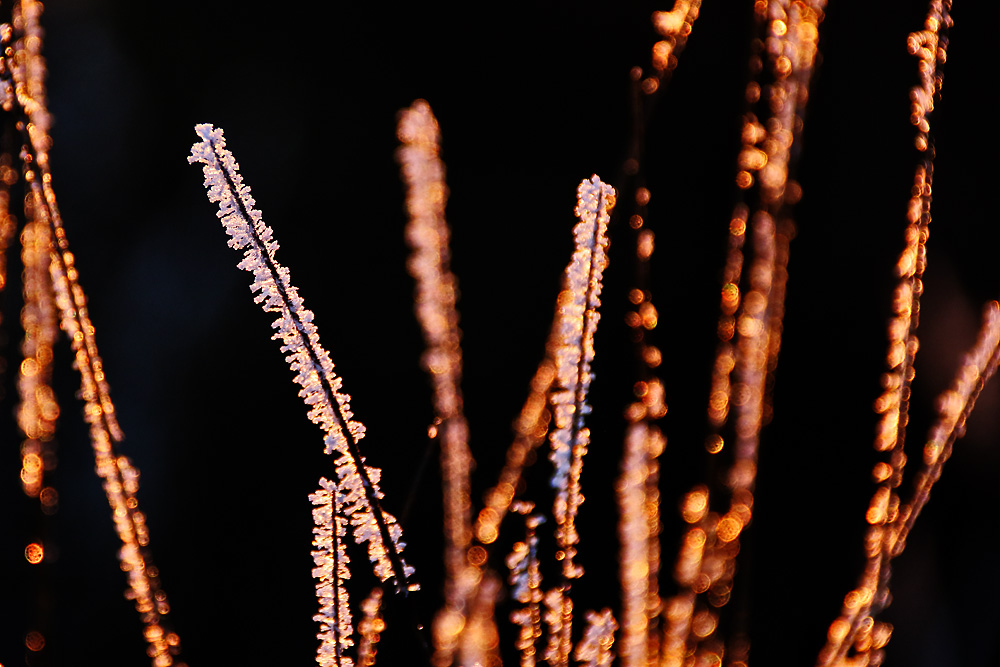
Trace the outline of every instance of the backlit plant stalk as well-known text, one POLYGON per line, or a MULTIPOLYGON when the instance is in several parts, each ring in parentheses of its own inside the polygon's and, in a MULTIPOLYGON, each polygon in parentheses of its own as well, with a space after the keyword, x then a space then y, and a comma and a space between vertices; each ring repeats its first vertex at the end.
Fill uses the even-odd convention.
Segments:
POLYGON ((595 175, 578 186, 576 214, 580 221, 574 228, 576 248, 564 276, 564 290, 559 293, 555 331, 559 341, 554 353, 557 390, 553 391, 551 399, 555 427, 550 437, 551 445, 550 459, 554 466, 551 482, 556 494, 552 508, 556 524, 557 560, 561 562, 562 584, 551 592, 551 615, 559 614, 558 630, 550 636, 546 657, 552 665, 567 665, 571 648, 572 618, 572 601, 570 597, 570 582, 582 575, 583 569, 573 561, 579 539, 575 521, 582 498, 580 487, 583 459, 589 445, 590 433, 584 422, 584 416, 591 411, 587 399, 592 376, 590 368, 594 355, 594 334, 598 325, 602 274, 607 262, 607 227, 615 201, 615 191, 595 175))
MULTIPOLYGON (((19 158, 23 167, 26 204, 33 224, 47 226, 51 234, 44 242, 48 260, 26 269, 25 289, 31 292, 40 289, 39 299, 53 299, 62 330, 68 335, 81 381, 81 392, 98 474, 110 506, 115 528, 121 542, 119 557, 122 570, 126 572, 130 589, 125 596, 134 600, 143 623, 147 652, 155 667, 170 667, 179 648, 179 638, 165 629, 162 622, 170 607, 149 553, 149 536, 144 514, 137 508, 138 470, 118 451, 124 436, 117 422, 95 336, 95 329, 89 318, 86 295, 82 289, 56 201, 48 153, 51 143, 44 79, 46 71, 42 54, 42 32, 39 22, 42 5, 34 0, 24 0, 12 6, 12 23, 0 26, 3 54, 0 69, 0 104, 11 114, 22 141, 19 158), (43 264, 50 274, 52 292, 38 284, 46 282, 34 270, 43 264)), ((27 389, 31 383, 22 376, 32 371, 32 363, 21 364, 22 388, 27 389)), ((38 352, 45 358, 46 336, 30 361, 38 362, 38 352)), ((35 387, 37 397, 47 392, 40 386, 35 387)), ((50 405, 40 409, 52 417, 50 405)))
MULTIPOLYGON (((248 186, 244 185, 235 160, 228 150, 222 130, 203 123, 195 128, 202 140, 193 145, 189 163, 202 162, 209 200, 220 204, 218 215, 230 237, 228 245, 245 253, 239 267, 252 273, 254 300, 265 310, 279 315, 272 325, 291 369, 296 372, 294 381, 301 386, 299 394, 310 408, 308 418, 323 429, 326 454, 337 455, 335 465, 338 481, 335 485, 323 478, 315 499, 325 502, 324 491, 337 494, 338 506, 351 523, 355 541, 359 544, 367 542, 369 556, 376 576, 383 581, 392 580, 396 591, 404 595, 419 585, 409 582, 414 570, 402 560, 402 531, 394 517, 381 508, 378 482, 382 471, 366 464, 357 444, 365 433, 364 426, 353 419, 348 396, 340 391, 342 383, 327 352, 320 344, 312 312, 305 308, 296 288, 291 284, 288 270, 275 260, 278 247, 271 229, 263 221, 248 186)), ((317 568, 317 593, 322 609, 335 610, 337 629, 324 619, 318 663, 329 664, 330 651, 339 661, 343 647, 330 648, 330 642, 339 643, 350 637, 353 631, 347 614, 336 612, 347 604, 346 591, 342 603, 339 589, 332 608, 328 601, 329 572, 341 572, 340 548, 327 550, 326 561, 317 568)), ((338 535, 338 529, 333 523, 336 512, 320 512, 315 518, 322 534, 338 535)))
POLYGON ((466 622, 472 589, 482 580, 482 572, 466 558, 472 537, 469 477, 474 464, 468 445, 468 427, 463 411, 461 387, 462 358, 456 306, 457 280, 450 270, 449 230, 444 216, 447 197, 444 165, 440 157, 440 129, 427 101, 418 100, 400 113, 397 134, 402 144, 396 153, 407 189, 406 203, 409 214, 406 237, 413 250, 408 262, 409 269, 416 281, 415 308, 427 347, 423 357, 423 366, 431 376, 435 417, 435 433, 440 442, 445 540, 445 604, 434 624, 435 664, 451 664, 460 629, 470 627, 466 622))
MULTIPOLYGON (((886 452, 885 458, 874 466, 872 474, 877 485, 865 517, 869 525, 865 542, 866 561, 859 585, 845 596, 840 616, 829 628, 827 641, 818 658, 818 665, 830 665, 843 658, 854 646, 860 659, 878 664, 891 631, 873 618, 889 603, 890 562, 900 552, 905 541, 898 539, 902 520, 911 525, 917 514, 912 506, 902 512, 897 488, 901 485, 907 457, 904 450, 912 380, 915 375, 914 361, 919 345, 916 331, 918 324, 931 211, 934 150, 928 117, 941 90, 943 77, 937 66, 946 62, 947 37, 943 33, 951 24, 949 1, 931 0, 923 30, 909 34, 907 50, 919 60, 920 85, 911 90, 911 122, 917 129, 915 144, 923 157, 916 168, 907 213, 905 245, 896 265, 898 280, 893 301, 893 314, 888 331, 889 345, 886 359, 888 370, 882 377, 883 392, 875 403, 875 411, 881 414, 874 445, 877 451, 886 452)), ((927 472, 922 472, 920 480, 926 479, 927 472)))

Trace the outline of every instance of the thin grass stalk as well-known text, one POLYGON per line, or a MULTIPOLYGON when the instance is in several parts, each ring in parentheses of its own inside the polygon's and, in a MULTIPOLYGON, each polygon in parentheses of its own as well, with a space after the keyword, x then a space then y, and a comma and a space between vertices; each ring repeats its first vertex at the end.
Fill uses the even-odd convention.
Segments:
POLYGON ((949 1, 931 0, 923 29, 909 34, 907 50, 919 59, 920 85, 911 89, 911 120, 918 130, 914 143, 923 156, 915 171, 907 213, 906 244, 896 264, 898 283, 895 289, 892 318, 888 327, 889 347, 886 357, 888 369, 882 379, 884 391, 875 403, 875 411, 881 414, 874 444, 876 451, 886 452, 886 458, 875 465, 872 476, 878 484, 866 512, 866 520, 870 525, 865 539, 866 560, 858 586, 846 595, 839 618, 831 624, 817 664, 824 667, 844 658, 854 645, 862 659, 880 661, 880 651, 890 637, 882 625, 867 621, 889 604, 890 562, 896 555, 901 520, 906 521, 902 514, 897 489, 902 482, 907 457, 904 450, 911 384, 915 375, 914 361, 919 345, 916 330, 919 323, 920 297, 923 291, 922 277, 926 266, 926 247, 931 219, 931 200, 934 165, 934 147, 928 117, 941 90, 943 78, 938 66, 946 61, 947 38, 944 33, 951 24, 949 1))
POLYGON ((436 431, 441 445, 445 547, 445 608, 440 611, 434 623, 435 665, 451 665, 455 648, 462 641, 458 633, 471 626, 465 622, 473 590, 482 579, 481 561, 469 562, 468 553, 472 538, 470 476, 474 463, 468 444, 468 426, 464 414, 461 388, 462 358, 456 306, 457 280, 450 270, 449 230, 445 217, 447 194, 444 165, 440 158, 440 132, 438 124, 427 101, 419 100, 399 114, 397 135, 402 144, 396 153, 407 189, 406 203, 409 215, 406 237, 413 250, 407 265, 416 282, 415 307, 426 345, 422 363, 432 379, 436 431))
MULTIPOLYGON (((786 209, 798 199, 798 186, 788 177, 794 164, 792 148, 800 132, 817 52, 819 23, 823 20, 823 0, 808 3, 776 2, 755 5, 758 26, 766 35, 762 42, 773 81, 764 88, 755 80, 748 85, 746 97, 751 106, 766 94, 770 116, 764 124, 749 110, 745 116, 736 182, 745 191, 755 186, 759 201, 753 211, 744 203, 737 204, 731 217, 718 324, 718 341, 707 415, 712 431, 704 446, 713 457, 723 451, 726 443, 722 433, 727 426, 733 431, 733 462, 726 476, 729 499, 727 510, 711 511, 718 504, 708 486, 698 486, 685 497, 681 515, 689 526, 676 560, 675 576, 682 589, 667 605, 662 664, 678 667, 692 651, 702 661, 725 660, 735 666, 745 661, 745 641, 739 628, 731 629, 728 642, 719 641, 720 609, 729 602, 734 584, 735 559, 740 550, 740 535, 751 519, 761 429, 770 420, 773 377, 780 348, 789 242, 794 229, 786 209), (748 266, 744 248, 748 234, 752 252, 748 266), (739 402, 731 399, 735 389, 741 393, 739 402)), ((763 68, 762 53, 754 52, 752 71, 763 68)))
POLYGON ((136 496, 139 474, 130 461, 117 452, 123 436, 117 421, 96 343, 94 327, 89 318, 85 295, 80 285, 57 204, 49 166, 49 116, 45 101, 45 62, 41 55, 42 33, 39 23, 42 6, 33 0, 24 0, 13 7, 13 31, 3 33, 4 45, 13 44, 7 51, 5 78, 9 75, 14 94, 7 102, 15 113, 16 125, 24 140, 20 153, 27 193, 35 219, 50 227, 54 239, 49 252, 49 269, 62 328, 69 337, 81 379, 81 396, 85 403, 85 418, 89 425, 97 472, 101 478, 122 546, 119 553, 122 569, 127 572, 130 589, 126 596, 134 600, 145 627, 144 635, 154 667, 167 667, 174 664, 174 656, 179 650, 179 638, 163 628, 162 619, 169 611, 169 603, 160 586, 158 572, 152 563, 145 517, 139 509, 136 496))
POLYGON ((666 440, 655 426, 641 421, 631 425, 627 432, 621 473, 616 486, 620 517, 618 526, 620 547, 619 568, 622 596, 620 652, 622 667, 647 667, 656 657, 658 645, 650 645, 650 637, 657 634, 649 626, 660 610, 657 581, 658 560, 659 546, 659 497, 655 490, 658 470, 657 458, 666 446, 666 440))
POLYGON ((245 249, 240 267, 254 274, 251 291, 260 292, 254 298, 265 311, 281 314, 271 326, 278 331, 271 337, 282 341, 282 349, 292 370, 297 372, 294 381, 302 387, 299 393, 310 408, 309 419, 323 428, 326 454, 340 454, 335 463, 340 489, 345 494, 346 513, 351 517, 356 543, 366 542, 375 573, 383 581, 392 580, 396 592, 404 596, 415 584, 409 583, 413 571, 402 559, 401 530, 393 516, 382 510, 377 482, 380 470, 365 464, 357 442, 364 436, 364 426, 353 419, 348 396, 340 391, 342 381, 335 373, 328 354, 320 344, 312 312, 304 308, 296 288, 290 282, 288 270, 274 259, 278 245, 254 204, 249 187, 244 185, 235 160, 227 148, 222 130, 203 123, 195 128, 202 141, 193 145, 189 163, 202 162, 209 199, 220 204, 218 215, 231 238, 228 244, 235 249, 245 249))
POLYGON ((51 467, 55 453, 53 440, 59 411, 59 406, 51 385, 53 350, 58 334, 55 300, 49 269, 51 246, 51 230, 46 220, 36 220, 32 203, 35 197, 29 195, 25 200, 25 225, 21 234, 22 284, 24 303, 21 313, 21 322, 24 333, 21 346, 23 360, 19 368, 17 382, 20 401, 17 411, 18 424, 25 438, 21 448, 22 459, 21 482, 26 495, 40 500, 42 511, 48 514, 54 510, 56 497, 52 489, 46 486, 46 470, 51 467))
POLYGON ((337 484, 321 477, 319 490, 309 496, 310 502, 315 506, 312 512, 315 524, 313 545, 318 548, 311 553, 314 560, 313 578, 317 579, 316 592, 320 605, 320 612, 312 619, 320 624, 320 633, 316 636, 322 642, 317 650, 317 663, 322 667, 353 667, 353 660, 344 654, 353 644, 353 621, 349 605, 349 597, 345 582, 350 578, 349 559, 342 539, 346 534, 347 519, 343 514, 343 498, 337 484))
POLYGON ((573 229, 577 247, 565 274, 565 286, 558 299, 558 326, 559 344, 555 351, 558 390, 554 391, 551 398, 555 427, 550 439, 552 445, 550 458, 554 465, 551 483, 556 493, 553 508, 562 578, 558 596, 562 619, 559 625, 559 639, 546 656, 552 665, 568 665, 571 649, 572 618, 571 581, 581 576, 584 570, 573 561, 579 540, 575 520, 582 498, 580 491, 580 476, 590 434, 584 423, 584 416, 591 411, 587 398, 592 375, 589 367, 594 357, 594 334, 598 325, 602 274, 607 261, 607 227, 615 200, 615 191, 595 176, 582 181, 578 189, 576 213, 580 221, 573 229))
MULTIPOLYGON (((525 517, 525 539, 514 544, 513 549, 505 561, 509 571, 508 582, 511 586, 511 597, 523 606, 511 612, 510 621, 519 627, 518 636, 515 644, 520 654, 520 667, 535 667, 537 654, 536 644, 542 634, 540 605, 542 601, 540 561, 538 555, 538 542, 537 529, 544 521, 544 517, 538 513, 525 517)), ((513 511, 527 515, 535 509, 533 503, 516 503, 513 511)))
POLYGON ((512 506, 517 488, 521 481, 525 464, 529 456, 545 439, 552 416, 547 408, 550 395, 556 376, 552 350, 554 346, 554 336, 550 334, 546 356, 538 366, 530 384, 529 394, 513 426, 515 436, 506 453, 505 462, 498 477, 498 482, 484 494, 485 505, 478 515, 474 527, 476 538, 484 545, 492 544, 498 537, 500 524, 512 506))

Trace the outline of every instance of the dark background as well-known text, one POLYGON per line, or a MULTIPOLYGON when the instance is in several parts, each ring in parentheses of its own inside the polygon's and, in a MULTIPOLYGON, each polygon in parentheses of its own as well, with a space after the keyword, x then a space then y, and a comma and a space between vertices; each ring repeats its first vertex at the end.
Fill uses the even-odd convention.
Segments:
MULTIPOLYGON (((144 474, 140 500, 149 520, 154 551, 189 665, 309 665, 316 650, 309 494, 332 469, 260 310, 201 186, 201 169, 185 163, 196 122, 221 125, 298 285, 369 434, 363 443, 370 462, 382 468, 386 509, 404 518, 408 555, 424 588, 414 607, 427 623, 441 600, 440 478, 433 464, 419 477, 432 412, 405 262, 403 191, 393 157, 396 112, 419 96, 430 101, 442 125, 464 340, 466 406, 475 458, 474 499, 493 482, 547 333, 562 270, 570 254, 576 184, 594 172, 615 181, 629 137, 629 68, 649 63, 652 3, 564 2, 397 7, 375 4, 130 3, 94 0, 50 3, 45 15, 55 186, 131 456, 144 474)), ((821 28, 821 57, 806 122, 784 336, 772 424, 763 433, 755 519, 747 540, 752 660, 761 665, 812 665, 826 631, 860 572, 875 415, 896 261, 916 159, 906 91, 917 82, 916 61, 905 52, 907 34, 923 25, 924 1, 832 2, 821 28)), ((733 179, 752 25, 749 2, 708 2, 648 130, 649 225, 658 234, 652 286, 670 412, 662 424, 670 441, 662 463, 664 569, 669 573, 677 543, 676 501, 701 474, 687 464, 702 442, 726 229, 737 194, 733 179)), ((0 603, 0 664, 22 665, 24 632, 43 627, 49 644, 31 665, 146 665, 140 629, 115 558, 118 543, 93 466, 65 344, 58 353, 60 512, 47 522, 19 490, 12 375, 4 379, 0 603), (49 559, 33 569, 22 558, 25 543, 44 538, 49 559)), ((986 97, 995 77, 995 8, 958 2, 942 101, 931 121, 937 144, 934 210, 910 435, 914 458, 933 415, 934 398, 949 385, 962 353, 973 343, 982 305, 1000 292, 996 270, 996 108, 986 97)), ((997 663, 996 496, 1000 395, 987 391, 895 570, 889 664, 948 665, 997 663)), ((576 586, 578 609, 617 607, 614 477, 634 371, 622 321, 630 273, 624 216, 615 221, 595 373, 592 447, 584 473, 580 563, 592 574, 576 586)), ((414 644, 393 604, 379 665, 420 664, 414 644)), ((4 295, 4 355, 17 362, 19 296, 4 295)), ((360 575, 353 599, 358 602, 370 583, 360 575)), ((533 487, 544 492, 545 458, 533 487)))

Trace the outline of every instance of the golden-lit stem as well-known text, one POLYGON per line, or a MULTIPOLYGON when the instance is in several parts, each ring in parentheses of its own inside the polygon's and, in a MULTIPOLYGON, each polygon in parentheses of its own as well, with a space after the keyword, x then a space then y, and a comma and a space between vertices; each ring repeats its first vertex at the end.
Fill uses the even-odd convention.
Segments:
POLYGON ((54 296, 49 269, 51 246, 51 230, 47 220, 36 220, 34 208, 34 195, 30 193, 25 198, 25 213, 26 221, 21 237, 23 271, 22 276, 24 303, 21 313, 21 320, 24 336, 21 347, 23 358, 18 375, 18 390, 21 401, 17 411, 18 424, 25 437, 22 447, 21 485, 27 495, 40 499, 43 512, 50 514, 56 510, 58 495, 54 488, 45 486, 44 473, 56 465, 53 441, 59 410, 59 406, 51 386, 53 347, 58 333, 54 296))
POLYGON ((499 653, 499 635, 496 623, 495 610, 496 601, 500 598, 501 582, 493 572, 484 572, 482 581, 475 589, 475 594, 468 606, 466 625, 461 634, 458 650, 460 665, 481 665, 485 667, 501 667, 502 662, 499 653))
POLYGON ((659 614, 660 608, 657 581, 659 554, 659 497, 656 485, 658 470, 657 458, 663 451, 666 441, 657 427, 641 421, 630 425, 626 436, 622 470, 616 487, 620 514, 619 527, 620 558, 619 563, 622 597, 622 613, 621 658, 623 667, 647 667, 655 659, 656 653, 649 640, 651 620, 659 614))
MULTIPOLYGON (((148 552, 149 537, 144 515, 139 510, 136 496, 139 473, 127 458, 116 453, 121 437, 120 430, 111 428, 112 419, 108 419, 110 403, 101 361, 96 352, 92 325, 87 314, 85 295, 76 280, 76 272, 63 235, 59 235, 61 249, 51 251, 50 268, 56 304, 61 314, 61 326, 70 339, 81 381, 81 395, 85 404, 85 418, 89 425, 97 472, 102 479, 116 529, 122 544, 119 554, 122 569, 127 573, 130 589, 126 596, 133 600, 145 626, 144 634, 154 667, 166 667, 174 664, 172 654, 178 651, 176 635, 165 631, 160 618, 169 612, 169 604, 159 584, 158 571, 152 564, 148 552)), ((34 179, 32 185, 37 211, 42 210, 40 189, 34 179)), ((53 225, 57 236, 63 227, 53 225)))
MULTIPOLYGON (((907 50, 917 58, 921 84, 911 89, 911 122, 917 129, 915 144, 925 157, 916 168, 908 206, 904 248, 895 267, 899 280, 894 293, 893 313, 888 332, 887 372, 882 376, 883 392, 875 402, 875 411, 881 415, 875 437, 875 450, 886 453, 886 458, 875 465, 872 475, 878 485, 865 515, 869 525, 865 542, 866 560, 858 586, 846 595, 839 618, 830 625, 825 644, 818 657, 818 665, 827 666, 842 660, 853 647, 857 659, 867 664, 881 662, 881 650, 891 636, 891 627, 872 618, 889 603, 890 562, 906 543, 899 533, 908 531, 918 511, 910 504, 901 508, 897 489, 901 483, 907 458, 904 449, 910 390, 915 371, 913 364, 919 345, 915 331, 919 322, 920 298, 923 291, 922 277, 926 266, 926 243, 929 235, 934 153, 928 117, 944 82, 937 66, 946 61, 947 40, 939 32, 951 26, 949 0, 931 0, 923 30, 912 33, 907 40, 907 50)), ((919 474, 913 503, 925 503, 929 490, 941 469, 930 470, 926 468, 919 474)))
MULTIPOLYGON (((409 271, 416 281, 415 308, 427 347, 423 357, 424 368, 432 376, 436 429, 441 445, 441 457, 445 546, 445 608, 441 614, 465 615, 467 597, 483 576, 479 568, 470 564, 466 556, 472 537, 469 477, 474 464, 468 445, 468 428, 462 406, 461 381, 462 361, 456 304, 457 280, 450 270, 449 230, 445 218, 447 195, 444 165, 439 156, 440 133, 438 124, 427 102, 419 100, 400 113, 397 134, 402 145, 397 152, 407 190, 408 223, 406 237, 413 250, 408 262, 409 271)), ((445 632, 434 634, 436 647, 435 664, 449 665, 458 638, 445 632)), ((457 627, 455 622, 434 625, 438 628, 457 627)))
POLYGON ((683 50, 700 10, 701 0, 675 0, 673 8, 668 11, 656 11, 651 15, 654 27, 662 38, 652 46, 652 59, 653 72, 641 81, 641 89, 647 96, 656 93, 664 83, 664 79, 670 75, 677 66, 678 56, 683 50))
POLYGON ((551 399, 555 428, 551 436, 552 449, 550 457, 554 464, 552 486, 557 490, 552 512, 556 522, 557 558, 561 561, 563 577, 567 580, 579 577, 583 571, 574 561, 578 539, 575 520, 582 498, 580 487, 583 459, 589 443, 589 430, 584 424, 584 416, 590 412, 587 397, 592 376, 590 368, 594 354, 594 336, 600 316, 598 310, 608 242, 606 232, 615 199, 615 191, 596 176, 582 181, 578 189, 577 215, 580 221, 574 228, 576 246, 573 257, 564 274, 564 287, 558 298, 557 313, 559 343, 554 352, 558 390, 553 392, 551 399))
MULTIPOLYGON (((484 494, 485 506, 480 512, 475 523, 475 537, 483 544, 491 544, 498 538, 499 525, 509 510, 521 479, 525 463, 529 455, 544 441, 552 415, 547 408, 550 392, 555 381, 555 365, 551 352, 539 365, 531 382, 529 395, 513 425, 515 437, 506 454, 506 459, 496 485, 484 494)), ((552 349, 554 339, 550 336, 548 350, 552 349)))
POLYGON ((23 0, 13 11, 13 56, 9 63, 14 86, 16 105, 24 117, 16 125, 27 138, 20 155, 25 171, 25 180, 35 220, 50 227, 54 242, 50 244, 49 272, 62 327, 69 338, 81 380, 81 397, 85 404, 85 418, 89 425, 97 472, 102 480, 122 547, 119 554, 122 569, 127 572, 130 589, 125 596, 134 600, 145 627, 144 634, 153 667, 167 667, 174 664, 173 654, 179 651, 177 635, 164 630, 160 619, 169 612, 169 604, 159 584, 158 570, 151 564, 148 549, 149 538, 144 515, 137 509, 138 472, 128 459, 115 451, 123 436, 116 420, 86 303, 59 213, 49 168, 49 116, 45 105, 44 60, 41 56, 42 32, 38 22, 43 6, 33 0, 23 0))
POLYGON ((381 613, 381 608, 383 593, 381 587, 374 587, 366 599, 362 601, 360 608, 362 617, 358 624, 359 639, 358 643, 357 662, 357 667, 372 667, 376 664, 377 648, 381 634, 385 629, 385 623, 381 613))
POLYGON ((938 417, 931 430, 923 451, 923 464, 917 476, 912 499, 901 507, 887 537, 886 554, 895 558, 904 548, 907 537, 917 517, 927 501, 933 485, 940 477, 944 464, 950 456, 955 441, 964 434, 966 421, 973 409, 978 396, 995 372, 1000 355, 1000 304, 994 300, 985 308, 984 319, 976 345, 965 357, 951 388, 938 397, 938 417))
POLYGON ((889 641, 892 627, 873 620, 886 604, 891 561, 904 550, 907 537, 953 449, 954 442, 964 434, 965 424, 982 389, 995 372, 1000 358, 1000 305, 995 301, 986 306, 983 324, 974 347, 965 357, 951 388, 938 398, 939 414, 924 448, 923 464, 917 475, 911 500, 900 507, 880 485, 868 513, 878 512, 880 530, 870 530, 868 542, 869 560, 859 586, 845 596, 842 614, 830 625, 827 641, 819 660, 819 665, 832 665, 843 659, 853 646, 859 661, 876 663, 882 659, 879 655, 867 655, 870 651, 879 650, 889 641))
POLYGON ((717 454, 723 449, 723 439, 717 432, 726 422, 729 413, 731 397, 731 374, 735 366, 735 348, 732 342, 735 332, 736 313, 741 303, 740 287, 744 260, 743 247, 746 236, 748 213, 747 206, 740 204, 735 210, 729 225, 728 246, 721 293, 720 316, 717 332, 719 343, 713 368, 708 410, 708 421, 716 432, 705 444, 710 454, 717 454))
MULTIPOLYGON (((512 551, 508 556, 506 562, 509 572, 508 581, 512 587, 511 595, 516 601, 524 606, 511 612, 510 619, 519 629, 516 646, 520 653, 520 667, 535 667, 537 658, 537 642, 542 634, 540 605, 542 601, 540 564, 537 552, 538 546, 537 527, 545 520, 540 514, 528 516, 525 520, 525 540, 514 544, 512 551)), ((527 514, 534 510, 533 504, 521 502, 514 505, 513 510, 521 514, 527 514)))
POLYGON ((568 595, 568 585, 554 587, 545 593, 543 599, 545 611, 542 616, 547 629, 547 643, 543 657, 551 667, 568 667, 572 645, 571 641, 573 604, 571 599, 568 595))
POLYGON ((308 497, 314 506, 312 512, 315 525, 313 529, 315 550, 311 553, 315 566, 312 573, 317 582, 315 586, 320 611, 314 618, 320 625, 320 631, 316 636, 321 642, 317 650, 316 660, 320 667, 353 667, 353 662, 344 652, 353 645, 353 621, 349 605, 349 596, 345 581, 350 578, 349 560, 343 539, 347 533, 348 518, 344 514, 345 497, 334 482, 322 477, 319 481, 320 488, 308 497))
MULTIPOLYGON (((763 70, 766 55, 771 81, 764 89, 755 79, 747 86, 746 97, 749 104, 765 103, 768 116, 763 122, 751 111, 744 116, 736 184, 745 191, 756 186, 759 202, 754 208, 738 203, 730 219, 727 255, 723 275, 717 348, 708 405, 708 418, 712 431, 704 446, 712 456, 724 450, 723 429, 729 424, 734 436, 733 462, 726 479, 730 494, 728 511, 714 513, 708 487, 697 487, 687 495, 681 513, 689 525, 675 567, 675 576, 682 589, 667 605, 662 664, 680 666, 691 654, 707 664, 720 659, 727 649, 717 637, 720 608, 730 601, 741 534, 751 518, 761 428, 772 419, 771 394, 781 339, 789 244, 795 229, 786 209, 800 198, 799 185, 789 179, 793 144, 801 133, 802 119, 817 54, 819 22, 823 21, 825 2, 776 1, 755 3, 758 24, 766 36, 756 43, 750 70, 757 75, 763 70), (749 237, 752 252, 749 264, 743 250, 749 237)), ((746 641, 730 638, 732 660, 741 661, 746 641)))
POLYGON ((7 284, 7 262, 6 253, 17 230, 17 219, 10 211, 10 187, 18 180, 18 172, 11 167, 11 157, 9 153, 5 153, 0 156, 0 293, 4 290, 7 284))
POLYGON ((578 661, 581 667, 605 667, 611 665, 615 657, 612 651, 615 631, 619 628, 610 609, 606 608, 599 613, 589 610, 586 615, 587 625, 585 632, 574 653, 574 659, 578 661))
POLYGON ((575 519, 583 499, 580 480, 584 457, 590 441, 590 434, 583 417, 591 411, 587 399, 592 376, 590 368, 595 353, 594 338, 598 323, 603 271, 607 263, 607 228, 615 201, 615 191, 595 174, 591 179, 584 179, 578 187, 576 214, 580 222, 574 227, 575 248, 573 256, 564 273, 564 286, 558 297, 555 330, 559 339, 554 351, 557 389, 550 396, 555 427, 550 437, 553 468, 551 483, 555 491, 553 510, 557 548, 556 559, 560 562, 563 582, 556 590, 561 609, 556 644, 546 651, 552 665, 567 665, 572 647, 572 618, 571 581, 581 576, 584 571, 574 560, 579 539, 575 519))
POLYGON ((395 590, 404 596, 420 586, 410 581, 414 570, 402 558, 402 530, 392 515, 382 509, 378 484, 381 470, 366 464, 358 444, 365 432, 364 426, 353 419, 349 395, 341 391, 343 381, 336 373, 328 352, 321 345, 313 313, 307 309, 290 278, 290 272, 275 259, 278 246, 271 228, 266 225, 248 186, 244 183, 233 154, 227 149, 223 129, 200 123, 195 129, 201 140, 192 146, 189 163, 202 163, 208 199, 219 204, 218 216, 230 238, 229 246, 244 252, 238 267, 252 273, 254 298, 264 311, 279 314, 271 326, 276 330, 271 339, 279 340, 290 369, 296 372, 293 381, 301 386, 299 394, 309 408, 308 417, 324 431, 325 453, 337 457, 334 463, 356 543, 366 543, 375 575, 384 582, 392 579, 395 590))

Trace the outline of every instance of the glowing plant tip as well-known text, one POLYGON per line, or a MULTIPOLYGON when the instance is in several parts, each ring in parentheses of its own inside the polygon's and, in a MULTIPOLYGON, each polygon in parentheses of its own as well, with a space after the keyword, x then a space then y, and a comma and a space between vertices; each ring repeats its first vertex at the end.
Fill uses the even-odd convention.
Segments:
POLYGON ((316 593, 320 606, 319 613, 313 619, 321 625, 321 631, 316 637, 322 641, 317 651, 316 662, 323 667, 353 667, 353 661, 344 655, 344 651, 353 645, 353 629, 348 593, 344 581, 350 578, 349 561, 342 538, 346 535, 346 519, 343 515, 342 498, 336 484, 321 477, 319 489, 308 497, 314 506, 313 517, 316 525, 313 530, 315 537, 313 543, 317 548, 312 554, 314 561, 313 577, 317 579, 316 593))
POLYGON ((590 368, 594 355, 594 336, 598 323, 602 275, 607 262, 607 227, 615 200, 615 190, 594 175, 591 179, 584 179, 578 187, 578 201, 575 212, 580 220, 574 228, 575 250, 564 275, 564 287, 558 298, 556 334, 558 343, 554 353, 557 389, 551 395, 556 430, 551 435, 552 449, 550 455, 554 468, 551 484, 556 490, 553 512, 557 526, 556 535, 559 547, 563 551, 562 568, 565 579, 578 578, 583 569, 574 564, 575 546, 579 539, 575 525, 575 518, 583 499, 579 489, 583 458, 589 442, 589 431, 584 425, 584 417, 591 409, 586 400, 592 377, 590 368))
POLYGON ((272 326, 277 332, 271 338, 282 341, 281 349, 295 375, 294 381, 302 387, 299 394, 310 409, 307 417, 324 430, 325 453, 337 455, 335 463, 339 491, 357 543, 367 542, 375 574, 383 581, 393 578, 397 591, 406 592, 413 569, 402 561, 401 529, 392 515, 381 510, 378 482, 381 470, 366 465, 357 444, 364 434, 364 426, 353 420, 348 395, 340 392, 341 383, 327 352, 320 344, 312 312, 304 308, 302 299, 290 281, 288 270, 274 259, 278 246, 271 229, 264 223, 247 186, 238 172, 238 163, 227 149, 223 131, 208 124, 200 124, 195 129, 202 141, 193 144, 189 163, 202 162, 208 199, 221 205, 218 215, 230 237, 228 244, 235 249, 245 251, 239 267, 253 274, 254 301, 266 312, 279 313, 272 326))

